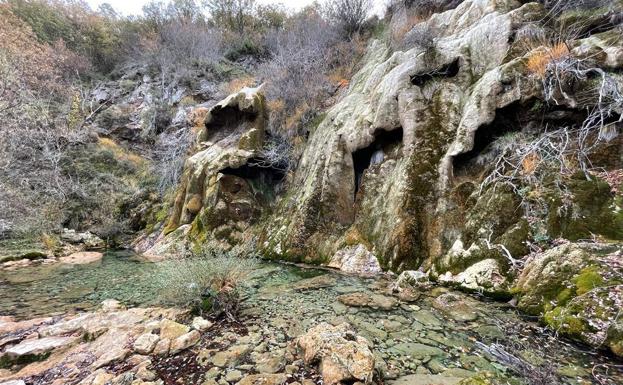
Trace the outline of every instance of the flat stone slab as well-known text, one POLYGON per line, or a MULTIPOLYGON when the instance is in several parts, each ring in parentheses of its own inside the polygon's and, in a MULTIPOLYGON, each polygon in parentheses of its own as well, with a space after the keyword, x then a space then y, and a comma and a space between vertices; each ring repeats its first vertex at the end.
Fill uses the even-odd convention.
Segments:
POLYGON ((75 337, 46 337, 46 338, 26 340, 15 346, 9 348, 5 351, 9 357, 16 358, 34 355, 42 355, 50 352, 56 349, 71 345, 76 339, 75 337))
POLYGON ((74 265, 87 264, 99 261, 103 258, 103 253, 99 252, 77 252, 64 257, 59 258, 60 263, 70 264, 74 265))
POLYGON ((388 310, 392 308, 397 305, 397 301, 393 298, 378 294, 371 294, 360 292, 354 292, 356 293, 346 294, 337 297, 338 301, 345 305, 353 307, 368 307, 378 309, 388 310))

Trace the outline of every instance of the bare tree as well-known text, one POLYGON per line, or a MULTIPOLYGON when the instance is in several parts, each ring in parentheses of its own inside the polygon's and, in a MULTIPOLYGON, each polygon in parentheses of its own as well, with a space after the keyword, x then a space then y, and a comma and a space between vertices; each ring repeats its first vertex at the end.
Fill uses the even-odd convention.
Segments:
POLYGON ((364 24, 367 19, 372 8, 372 0, 333 0, 331 1, 327 1, 324 6, 327 16, 333 21, 341 25, 345 33, 350 36, 361 31, 364 24))
POLYGON ((254 8, 255 0, 205 0, 204 4, 208 9, 213 19, 217 25, 223 25, 241 34, 243 33, 248 18, 254 8))

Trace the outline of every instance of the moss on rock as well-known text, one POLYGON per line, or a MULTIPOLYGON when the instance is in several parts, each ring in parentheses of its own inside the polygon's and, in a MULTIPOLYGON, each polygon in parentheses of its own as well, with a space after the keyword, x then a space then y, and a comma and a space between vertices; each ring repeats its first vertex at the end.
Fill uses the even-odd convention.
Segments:
POLYGON ((623 245, 611 244, 569 243, 544 252, 530 259, 518 279, 515 290, 519 297, 518 307, 522 310, 535 315, 541 315, 544 323, 561 333, 596 347, 608 346, 616 354, 621 355, 621 348, 623 341, 623 334, 618 332, 617 315, 623 303, 623 268, 620 263, 620 258, 623 251, 623 245))

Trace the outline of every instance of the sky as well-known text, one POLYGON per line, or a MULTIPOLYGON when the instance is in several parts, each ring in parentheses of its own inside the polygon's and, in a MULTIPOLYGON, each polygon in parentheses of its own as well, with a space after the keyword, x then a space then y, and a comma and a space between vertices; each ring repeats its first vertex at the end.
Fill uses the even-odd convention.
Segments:
MULTIPOLYGON (((112 5, 115 10, 125 15, 135 15, 141 13, 143 5, 149 2, 149 0, 87 0, 93 9, 97 9, 99 5, 106 2, 112 5)), ((299 9, 313 2, 313 0, 258 0, 257 2, 262 4, 273 3, 280 3, 285 5, 286 7, 294 9, 299 9)), ((373 0, 375 4, 375 12, 378 13, 381 9, 384 2, 383 0, 373 0)))

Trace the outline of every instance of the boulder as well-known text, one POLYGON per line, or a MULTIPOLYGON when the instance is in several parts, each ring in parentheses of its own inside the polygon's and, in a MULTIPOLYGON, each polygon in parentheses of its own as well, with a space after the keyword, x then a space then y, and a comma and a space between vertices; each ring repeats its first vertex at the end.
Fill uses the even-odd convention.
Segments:
POLYGON ((118 301, 119 300, 111 299, 106 299, 108 300, 104 300, 101 304, 101 308, 103 312, 111 312, 116 311, 125 310, 125 306, 118 301))
POLYGON ((466 289, 484 292, 492 294, 498 293, 503 294, 507 293, 509 288, 510 283, 496 259, 487 259, 477 262, 458 274, 454 275, 449 271, 444 274, 440 275, 438 279, 440 283, 456 285, 460 286, 466 289))
POLYGON ((190 347, 196 345, 200 341, 201 335, 197 330, 193 330, 176 338, 171 342, 170 350, 170 354, 175 354, 189 348, 190 347))
POLYGON ((343 382, 354 382, 358 381, 366 383, 372 382, 375 358, 369 347, 369 343, 365 338, 355 335, 350 326, 346 323, 335 326, 325 323, 321 323, 296 340, 303 353, 303 359, 307 365, 319 363, 319 370, 325 384, 331 385, 343 382))
POLYGON ((151 353, 160 339, 160 337, 154 334, 150 333, 145 333, 138 337, 135 341, 133 346, 135 351, 140 354, 144 354, 146 355, 151 353))
POLYGON ((72 229, 64 229, 60 235, 61 240, 67 242, 71 244, 82 244, 88 249, 101 248, 105 247, 105 242, 100 238, 90 232, 84 232, 80 233, 72 229))
POLYGON ((26 385, 26 383, 22 380, 12 380, 5 382, 1 382, 0 385, 26 385))
POLYGON ((162 356, 166 355, 170 352, 169 351, 171 343, 171 339, 163 338, 158 341, 153 350, 153 355, 162 356))
POLYGON ((31 360, 44 357, 53 351, 59 349, 66 348, 77 342, 77 338, 73 337, 47 337, 39 339, 29 339, 25 340, 19 344, 8 348, 4 351, 7 358, 13 361, 31 360))
POLYGON ((617 315, 619 310, 623 307, 623 286, 619 278, 623 276, 623 267, 621 263, 623 256, 623 244, 580 243, 563 244, 529 258, 518 278, 514 290, 518 296, 518 308, 530 314, 541 316, 544 322, 558 332, 596 347, 608 346, 616 355, 623 356, 623 323, 617 315))
POLYGON ((338 269, 346 273, 355 274, 365 276, 372 276, 383 272, 376 256, 372 253, 362 244, 359 244, 355 246, 349 246, 339 250, 333 256, 327 266, 338 269))
POLYGON ((220 367, 235 367, 244 356, 249 353, 252 349, 251 345, 242 344, 240 345, 235 345, 224 351, 217 352, 210 360, 215 366, 220 367))
POLYGON ((99 252, 88 252, 78 252, 70 254, 70 255, 59 258, 59 261, 62 263, 74 265, 87 264, 96 262, 100 261, 103 257, 103 253, 99 252))
POLYGON ((195 317, 192 322, 192 327, 196 330, 201 331, 205 331, 209 329, 213 324, 209 321, 201 317, 195 317))
POLYGON ((173 340, 189 332, 190 328, 187 326, 168 319, 163 319, 160 324, 160 338, 165 339, 173 340))

